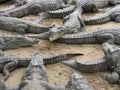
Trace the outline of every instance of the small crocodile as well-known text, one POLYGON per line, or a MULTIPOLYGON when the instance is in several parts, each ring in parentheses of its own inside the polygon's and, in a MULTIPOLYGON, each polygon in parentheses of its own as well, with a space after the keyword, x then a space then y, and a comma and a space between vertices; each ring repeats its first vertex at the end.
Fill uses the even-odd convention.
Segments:
POLYGON ((26 70, 25 74, 22 78, 21 83, 17 86, 19 87, 14 88, 10 88, 6 86, 8 85, 2 84, 0 86, 0 90, 65 90, 65 87, 59 87, 52 84, 48 83, 48 78, 46 74, 46 69, 43 63, 43 60, 40 54, 38 53, 36 53, 33 57, 29 65, 26 70))
POLYGON ((92 73, 93 72, 102 72, 107 71, 107 70, 112 72, 111 76, 110 74, 108 74, 105 76, 106 80, 107 80, 111 83, 118 83, 119 79, 120 81, 119 75, 120 77, 120 59, 119 61, 120 55, 120 47, 112 44, 106 43, 105 43, 102 45, 103 49, 103 50, 105 54, 105 56, 100 58, 101 59, 96 60, 92 60, 84 62, 74 61, 75 60, 67 61, 62 61, 62 63, 66 65, 74 68, 81 71, 82 72, 92 73))
POLYGON ((83 8, 83 12, 94 12, 94 13, 99 11, 99 9, 100 9, 107 6, 115 5, 120 4, 120 0, 72 0, 68 1, 69 4, 73 4, 74 5, 75 3, 78 8, 81 7, 83 8))
POLYGON ((5 30, 12 32, 16 32, 21 34, 28 33, 37 33, 35 34, 39 33, 42 33, 50 30, 50 28, 54 27, 52 26, 46 26, 37 24, 30 21, 20 19, 12 17, 8 17, 0 16, 0 29, 5 30))
POLYGON ((2 50, 13 49, 17 49, 17 48, 31 46, 38 43, 40 41, 37 39, 28 37, 21 35, 12 35, 4 34, 0 34, 0 49, 2 50))
POLYGON ((38 17, 36 18, 35 18, 34 22, 37 23, 39 23, 43 20, 49 18, 57 18, 64 19, 62 18, 68 15, 74 11, 75 9, 75 5, 71 5, 71 6, 61 9, 50 11, 48 11, 40 13, 38 17))
MULTIPOLYGON (((31 58, 20 57, 14 56, 5 55, 4 52, 0 51, 0 56, 1 54, 0 61, 0 72, 3 72, 4 76, 0 78, 0 82, 2 82, 6 80, 9 76, 10 73, 8 72, 12 71, 17 68, 22 67, 27 67, 28 66, 30 61, 31 61, 31 58)), ((43 62, 45 65, 50 64, 51 64, 61 61, 71 58, 77 56, 83 55, 84 54, 76 53, 69 53, 65 54, 60 54, 48 57, 43 58, 43 62)))
MULTIPOLYGON (((66 6, 63 0, 35 0, 33 1, 33 0, 24 5, 17 8, 11 10, 5 13, 5 15, 13 17, 21 17, 32 14, 37 14, 41 12, 50 11, 55 10, 69 6, 67 4, 66 6)), ((4 16, 4 13, 3 14, 4 16)))
POLYGON ((80 32, 81 31, 85 31, 85 25, 81 17, 82 10, 78 9, 77 9, 72 13, 70 14, 65 17, 64 17, 63 21, 63 25, 59 27, 53 27, 50 31, 50 38, 49 36, 50 41, 53 41, 65 35, 65 34, 76 33, 80 32))
POLYGON ((72 72, 70 77, 71 79, 71 81, 67 84, 71 87, 70 88, 69 90, 94 90, 92 86, 88 83, 87 79, 81 75, 77 74, 79 73, 73 72, 72 72))
MULTIPOLYGON (((56 42, 71 44, 101 44, 106 41, 111 40, 113 38, 115 38, 115 44, 116 44, 120 45, 120 39, 119 41, 120 37, 120 27, 113 27, 109 28, 99 28, 90 32, 81 33, 73 34, 67 34, 60 38, 55 41, 56 42)), ((26 36, 34 38, 44 39, 48 40, 50 36, 50 32, 45 32, 47 33, 37 34, 32 34, 26 35, 26 36)))
POLYGON ((92 17, 87 19, 84 19, 85 24, 88 25, 102 24, 106 23, 110 21, 114 21, 118 23, 120 23, 120 5, 118 5, 116 6, 104 13, 97 16, 92 17))

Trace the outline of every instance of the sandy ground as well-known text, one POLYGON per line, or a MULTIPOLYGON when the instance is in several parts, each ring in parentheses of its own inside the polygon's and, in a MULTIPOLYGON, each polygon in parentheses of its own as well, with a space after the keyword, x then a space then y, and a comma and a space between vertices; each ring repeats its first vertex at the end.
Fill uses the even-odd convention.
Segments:
MULTIPOLYGON (((84 53, 84 56, 81 56, 71 59, 83 61, 89 60, 93 60, 98 58, 104 56, 104 54, 100 45, 90 44, 70 45, 51 42, 44 40, 40 40, 39 44, 32 46, 34 47, 29 47, 17 49, 11 50, 6 50, 5 53, 9 55, 13 55, 29 57, 33 56, 35 52, 41 52, 43 56, 47 56, 62 53, 68 53, 73 52, 84 53)), ((71 71, 72 73, 73 69, 66 66, 60 63, 58 63, 56 64, 48 65, 46 66, 48 78, 49 78, 49 82, 55 84, 55 85, 59 85, 68 81, 71 79, 69 78, 71 71), (62 73, 61 74, 60 76, 55 75, 58 73, 62 73)), ((110 84, 105 80, 101 76, 108 72, 90 73, 82 73, 78 71, 77 72, 85 76, 89 82, 94 88, 96 90, 100 90, 101 88, 105 88, 107 90, 120 90, 120 86, 118 85, 114 85, 110 84)), ((6 82, 7 85, 11 87, 19 84, 23 75, 24 75, 25 71, 26 68, 21 68, 12 72, 9 78, 6 82)), ((96 28, 103 27, 110 27, 119 26, 120 24, 118 23, 111 22, 101 25, 95 25, 87 26, 87 31, 95 30, 96 28)), ((62 24, 62 20, 58 19, 47 19, 43 21, 42 24, 46 25, 55 24, 61 25, 62 24)), ((93 14, 86 14, 82 16, 85 18, 93 16, 93 14)), ((27 16, 29 17, 25 17, 22 19, 34 19, 34 16, 27 16)), ((0 5, 0 8, 4 7, 8 7, 9 2, 8 4, 0 5)), ((1 33, 9 33, 7 32, 2 30, 1 33)))

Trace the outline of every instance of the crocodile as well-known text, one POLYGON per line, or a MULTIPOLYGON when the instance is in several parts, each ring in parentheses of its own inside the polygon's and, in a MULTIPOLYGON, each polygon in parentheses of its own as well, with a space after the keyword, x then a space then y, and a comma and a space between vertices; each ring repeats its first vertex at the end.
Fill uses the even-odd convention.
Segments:
POLYGON ((0 16, 0 29, 12 32, 15 32, 20 34, 31 33, 36 33, 36 34, 45 32, 50 30, 50 28, 54 27, 52 26, 48 26, 42 25, 35 23, 34 23, 30 21, 19 19, 14 17, 10 17, 0 16))
POLYGON ((68 0, 68 4, 72 4, 72 5, 76 4, 77 8, 82 7, 83 8, 83 12, 93 12, 94 13, 100 11, 100 9, 107 6, 109 6, 113 5, 111 6, 115 5, 120 4, 120 0, 68 0))
POLYGON ((33 45, 38 43, 40 41, 37 39, 28 37, 21 35, 12 35, 4 34, 0 34, 0 49, 2 50, 15 49, 22 47, 32 46, 33 45))
POLYGON ((116 6, 104 13, 97 16, 92 17, 90 18, 84 19, 85 24, 87 25, 91 25, 102 24, 106 23, 110 21, 114 21, 118 23, 120 23, 120 5, 118 5, 116 6))
POLYGON ((25 74, 22 78, 21 83, 17 86, 19 87, 13 88, 6 87, 8 86, 4 84, 0 85, 0 90, 65 90, 65 89, 64 87, 56 86, 52 84, 51 85, 48 81, 48 78, 46 74, 46 69, 43 63, 43 59, 41 55, 42 54, 36 53, 33 57, 29 65, 26 70, 25 74))
MULTIPOLYGON (((70 44, 101 44, 114 38, 115 38, 115 42, 114 43, 118 45, 120 45, 120 35, 119 37, 120 33, 120 27, 113 27, 109 28, 97 28, 97 29, 90 32, 79 33, 75 34, 67 34, 60 38, 54 41, 56 42, 70 44)), ((31 34, 25 35, 32 38, 37 38, 42 39, 49 40, 50 34, 50 32, 45 32, 47 33, 37 34, 31 34)))
POLYGON ((70 76, 71 80, 68 84, 67 88, 69 85, 70 87, 69 86, 70 89, 68 90, 94 90, 92 86, 88 83, 87 79, 81 75, 77 74, 79 73, 73 72, 72 72, 70 76))
POLYGON ((119 77, 120 75, 120 59, 119 61, 120 55, 120 47, 116 45, 107 43, 103 43, 102 45, 104 53, 105 53, 105 56, 102 57, 96 60, 92 60, 83 62, 73 60, 69 61, 62 61, 61 63, 65 64, 66 65, 74 68, 81 71, 82 72, 92 73, 93 72, 98 72, 111 71, 111 74, 108 74, 103 77, 109 82, 113 84, 118 83, 120 79, 119 77))
POLYGON ((11 10, 21 6, 26 4, 27 2, 27 0, 15 0, 15 4, 10 6, 10 7, 5 8, 1 9, 0 8, 0 13, 4 13, 3 12, 11 10))
MULTIPOLYGON (((5 55, 4 52, 0 51, 0 56, 1 54, 0 61, 0 72, 4 72, 3 73, 4 76, 0 78, 0 82, 3 82, 4 81, 9 77, 10 73, 8 72, 12 71, 17 68, 22 67, 27 67, 29 64, 31 60, 31 58, 19 57, 11 55, 5 55)), ((43 63, 46 65, 56 63, 60 61, 64 60, 77 56, 84 55, 80 53, 67 53, 65 54, 61 54, 55 55, 48 57, 44 57, 43 59, 43 63)))
POLYGON ((81 9, 77 9, 72 13, 70 14, 65 17, 64 17, 63 21, 63 25, 59 27, 53 27, 50 31, 50 35, 49 40, 52 41, 53 41, 65 35, 65 34, 76 33, 80 32, 85 31, 85 26, 86 26, 83 21, 81 17, 82 10, 81 9))
POLYGON ((32 14, 36 15, 41 12, 49 11, 56 10, 58 9, 67 7, 69 5, 65 5, 64 0, 33 0, 35 1, 31 1, 24 5, 17 8, 11 10, 4 13, 1 13, 4 15, 14 17, 21 17, 32 14))
POLYGON ((54 10, 52 11, 48 11, 40 13, 39 14, 37 18, 35 18, 34 22, 37 23, 39 23, 43 20, 49 18, 58 18, 62 19, 66 16, 73 12, 75 9, 75 5, 71 5, 71 6, 61 9, 54 10))

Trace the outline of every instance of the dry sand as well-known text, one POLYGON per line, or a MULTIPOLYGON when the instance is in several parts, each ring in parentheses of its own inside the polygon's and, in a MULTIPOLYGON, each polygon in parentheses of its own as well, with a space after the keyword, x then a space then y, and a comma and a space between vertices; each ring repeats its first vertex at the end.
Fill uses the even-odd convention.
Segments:
MULTIPOLYGON (((62 44, 58 43, 50 42, 46 40, 40 40, 39 44, 32 46, 34 47, 29 47, 17 49, 11 50, 6 50, 5 53, 9 55, 13 55, 29 57, 33 56, 35 52, 41 52, 43 56, 54 55, 54 54, 65 53, 76 52, 80 53, 84 53, 84 56, 81 56, 71 59, 83 61, 89 60, 93 60, 98 58, 104 56, 104 54, 100 45, 94 44, 88 44, 72 45, 62 44)), ((48 78, 49 78, 49 82, 54 84, 59 85, 66 82, 70 80, 69 76, 70 76, 71 71, 73 71, 73 69, 66 66, 60 63, 58 63, 56 64, 48 65, 46 66, 48 78), (61 73, 61 75, 60 76, 56 76, 56 73, 61 73)), ((104 74, 108 72, 90 73, 82 73, 78 71, 77 72, 83 75, 88 79, 89 83, 93 86, 95 90, 100 90, 101 88, 105 88, 107 90, 120 90, 120 86, 118 85, 114 85, 110 84, 105 80, 102 77, 103 73, 104 74)), ((16 70, 11 73, 9 78, 6 82, 6 84, 10 86, 10 87, 15 86, 19 84, 21 80, 21 77, 24 75, 25 71, 26 68, 21 68, 16 70)), ((107 27, 120 26, 120 24, 118 23, 111 22, 101 25, 95 25, 87 26, 87 31, 95 30, 96 28, 103 27, 107 27)), ((43 21, 42 24, 46 25, 55 24, 61 25, 62 24, 62 20, 58 19, 47 19, 43 21)), ((83 17, 85 18, 90 17, 96 14, 84 14, 83 17)), ((33 19, 36 17, 32 16, 28 16, 23 18, 21 19, 33 19)), ((8 4, 0 5, 0 9, 2 7, 7 7, 9 6, 9 2, 8 4)), ((5 31, 4 31, 0 31, 2 33, 9 33, 5 31)))

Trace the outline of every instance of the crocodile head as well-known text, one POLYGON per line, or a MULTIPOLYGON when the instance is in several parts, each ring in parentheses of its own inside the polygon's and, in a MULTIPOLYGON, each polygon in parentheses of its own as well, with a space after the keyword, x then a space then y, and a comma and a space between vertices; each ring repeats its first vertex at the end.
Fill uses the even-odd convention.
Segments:
POLYGON ((19 90, 26 90, 27 87, 27 90, 46 90, 44 89, 43 88, 41 84, 40 85, 41 81, 47 81, 47 79, 45 67, 43 63, 43 61, 42 57, 40 53, 36 53, 33 57, 29 65, 26 70, 26 72, 22 79, 23 82, 20 84, 20 86, 19 90))
POLYGON ((71 82, 72 86, 71 88, 75 90, 82 90, 80 89, 89 90, 94 90, 92 89, 91 88, 88 84, 88 81, 85 79, 87 78, 85 78, 81 75, 77 74, 79 73, 73 72, 71 75, 71 80, 72 78, 71 82))
POLYGON ((53 41, 58 39, 64 35, 65 35, 65 28, 63 26, 59 27, 60 26, 54 26, 50 31, 50 35, 49 40, 52 41, 53 41))
POLYGON ((0 39, 1 37, 6 45, 5 49, 12 49, 21 47, 32 46, 34 44, 36 44, 40 41, 37 39, 28 37, 21 35, 0 35, 0 39))
POLYGON ((15 0, 15 5, 18 7, 26 4, 28 2, 25 0, 15 0))
POLYGON ((117 66, 118 68, 119 64, 120 52, 120 47, 117 45, 106 43, 103 45, 104 54, 105 52, 105 57, 107 61, 107 65, 110 70, 115 70, 117 66))

